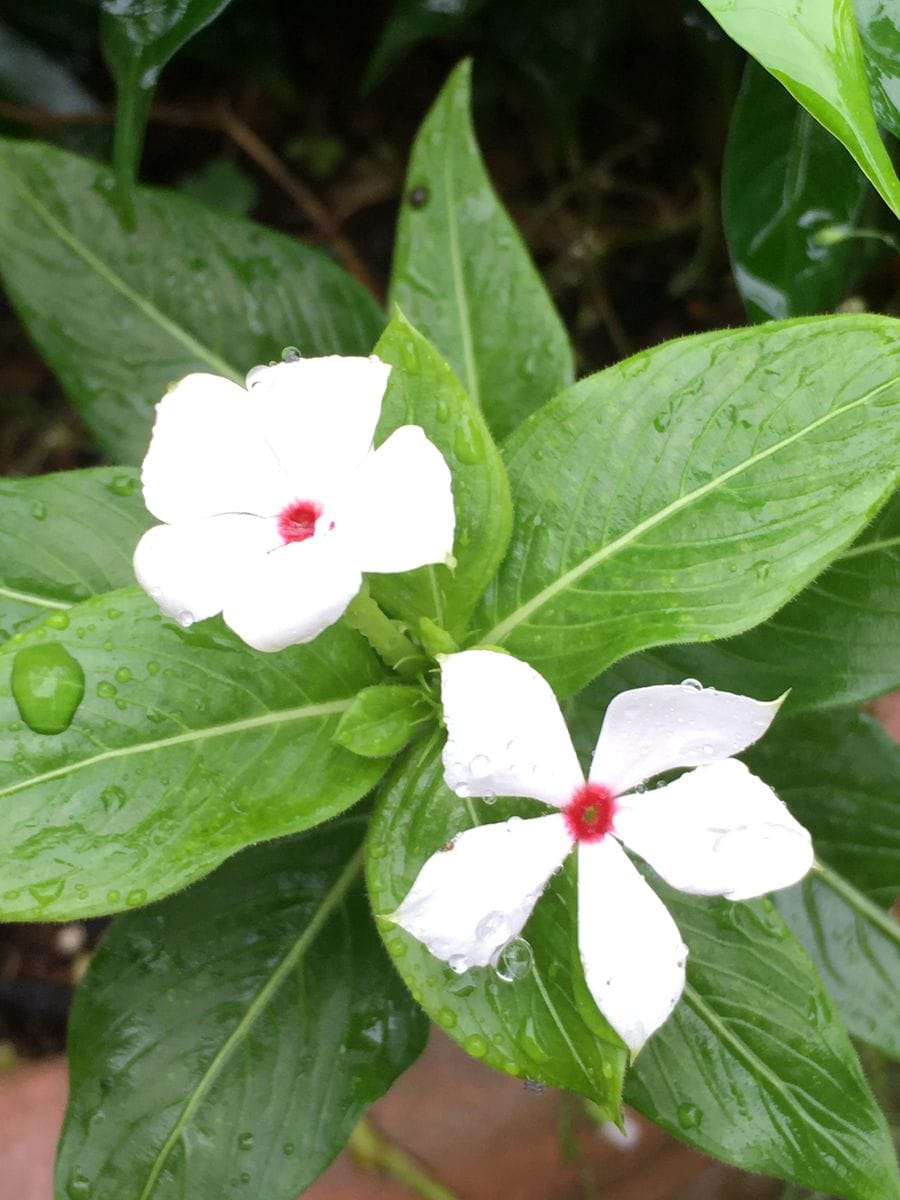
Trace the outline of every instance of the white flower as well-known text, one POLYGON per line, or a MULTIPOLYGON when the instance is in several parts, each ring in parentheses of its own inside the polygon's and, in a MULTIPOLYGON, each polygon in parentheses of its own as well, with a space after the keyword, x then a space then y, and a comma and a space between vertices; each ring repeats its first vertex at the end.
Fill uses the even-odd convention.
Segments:
POLYGON ((757 740, 770 724, 781 702, 766 703, 704 688, 694 682, 642 688, 617 695, 606 712, 586 783, 556 700, 547 682, 527 664, 499 652, 472 650, 449 656, 442 663, 442 694, 448 738, 443 754, 445 783, 460 797, 526 796, 560 810, 544 817, 510 820, 465 830, 425 863, 405 900, 391 918, 457 971, 495 963, 504 945, 521 931, 546 883, 576 846, 578 855, 578 943, 587 984, 601 1012, 634 1053, 669 1016, 684 988, 686 949, 670 914, 627 857, 622 844, 643 857, 671 886, 689 893, 745 899, 794 883, 810 869, 813 859, 810 837, 771 789, 731 756, 757 740), (672 783, 645 791, 642 781, 679 767, 696 767, 672 783))
POLYGON ((251 371, 246 390, 224 378, 206 374, 187 375, 160 403, 142 478, 146 506, 164 524, 147 531, 136 548, 134 563, 137 579, 163 610, 184 625, 221 612, 227 624, 249 645, 269 652, 312 639, 340 617, 361 586, 363 572, 401 572, 450 559, 455 524, 449 469, 441 454, 418 426, 401 426, 373 451, 373 441, 390 367, 377 358, 333 356, 289 361, 251 371))

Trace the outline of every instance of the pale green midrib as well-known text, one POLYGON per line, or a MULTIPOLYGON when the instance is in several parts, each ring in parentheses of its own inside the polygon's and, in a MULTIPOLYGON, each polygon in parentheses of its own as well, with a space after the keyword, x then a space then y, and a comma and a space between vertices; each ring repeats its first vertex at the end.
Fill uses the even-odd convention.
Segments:
POLYGON ((559 1032, 582 1071, 586 1080, 593 1084, 594 1080, 593 1074, 588 1068, 571 1039, 534 963, 532 964, 532 974, 537 988, 559 1032))
POLYGON ((814 872, 835 892, 840 896, 853 908, 878 927, 880 931, 900 947, 900 924, 886 912, 882 910, 839 874, 820 861, 814 864, 814 872))
MULTIPOLYGON (((703 1020, 713 1027, 722 1042, 730 1046, 734 1054, 750 1067, 752 1071, 765 1078, 770 1085, 783 1097, 786 1104, 806 1123, 809 1119, 801 1106, 792 1093, 792 1089, 783 1081, 743 1042, 738 1038, 712 1008, 705 1002, 691 985, 685 984, 684 997, 703 1020)), ((846 1148, 835 1135, 824 1129, 820 1124, 816 1123, 817 1130, 838 1150, 842 1159, 848 1161, 846 1148)))
POLYGON ((38 200, 14 171, 0 162, 0 168, 11 181, 12 185, 32 210, 47 226, 55 236, 112 288, 118 292, 192 354, 206 363, 218 373, 240 384, 244 385, 244 376, 229 363, 209 348, 205 346, 186 330, 174 323, 154 305, 136 291, 68 231, 64 225, 38 200))
POLYGON ((838 555, 835 561, 837 562, 867 554, 877 552, 900 545, 900 535, 894 537, 865 543, 852 547, 838 555))
POLYGON ((224 1042, 192 1091, 177 1120, 156 1157, 138 1200, 148 1200, 172 1150, 234 1049, 242 1040, 286 978, 302 958, 361 871, 365 846, 361 846, 347 864, 339 877, 326 893, 309 923, 258 992, 241 1019, 224 1042))
POLYGON ((471 316, 465 290, 458 230, 454 187, 450 164, 450 155, 444 157, 444 182, 447 212, 447 226, 449 237, 450 258, 456 296, 461 317, 460 328, 467 381, 467 390, 476 408, 481 409, 480 388, 474 354, 471 329, 471 316))
POLYGON ((0 597, 42 608, 57 610, 63 610, 72 607, 71 603, 53 600, 35 594, 23 592, 0 585, 0 597))
POLYGON ((264 727, 270 725, 328 715, 346 711, 352 703, 351 699, 324 702, 271 712, 221 725, 194 730, 149 742, 109 749, 101 753, 18 782, 0 790, 0 799, 27 788, 67 776, 83 769, 105 762, 189 743, 264 727))
POLYGON ((835 419, 869 402, 883 391, 898 385, 897 379, 890 379, 864 395, 824 415, 796 432, 754 455, 692 491, 687 493, 644 520, 623 535, 599 549, 563 574, 510 614, 484 635, 480 640, 486 644, 499 644, 522 622, 601 563, 637 540, 645 533, 751 468, 835 419))

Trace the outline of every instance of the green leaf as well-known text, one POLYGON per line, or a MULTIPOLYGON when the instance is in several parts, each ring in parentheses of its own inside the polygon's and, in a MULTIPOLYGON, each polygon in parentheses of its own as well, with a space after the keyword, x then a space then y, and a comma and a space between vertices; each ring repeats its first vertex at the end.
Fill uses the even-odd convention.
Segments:
POLYGON ((893 0, 854 0, 854 9, 862 46, 875 116, 880 124, 900 139, 900 26, 893 0))
POLYGON ((461 634, 476 603, 495 574, 508 543, 512 521, 508 482, 502 460, 484 421, 449 366, 424 337, 397 312, 375 347, 376 354, 393 366, 376 436, 379 443, 402 424, 420 425, 445 458, 451 472, 456 522, 454 545, 455 568, 437 564, 399 575, 368 576, 373 596, 391 612, 416 626, 423 616, 454 635, 461 634))
POLYGON ((860 242, 845 239, 824 245, 821 235, 852 233, 871 190, 864 176, 847 162, 841 145, 770 76, 750 59, 732 117, 723 174, 723 220, 736 281, 749 315, 755 321, 825 312, 837 306, 861 268, 860 242))
POLYGON ((765 68, 827 129, 841 141, 896 215, 900 216, 900 183, 876 127, 852 0, 797 0, 788 6, 781 0, 700 0, 727 33, 765 68))
POLYGON ((37 104, 55 113, 87 113, 99 111, 100 106, 67 66, 45 52, 38 44, 23 36, 9 25, 0 22, 0 94, 21 104, 37 104))
POLYGON ((133 581, 132 557, 137 540, 153 521, 143 505, 136 471, 114 467, 60 473, 26 479, 0 480, 0 641, 57 613, 56 620, 64 620, 65 609, 89 596, 125 586, 133 581))
POLYGON ((819 866, 801 883, 774 896, 780 912, 811 957, 851 1034, 900 1060, 900 1031, 897 1020, 897 998, 900 993, 900 926, 894 918, 879 909, 829 867, 819 866))
POLYGON ((428 1026, 383 954, 360 886, 362 817, 349 817, 308 834, 248 850, 186 893, 114 922, 77 993, 70 1032, 71 1095, 57 1162, 56 1196, 164 1200, 185 1197, 230 1197, 242 1192, 272 1200, 294 1200, 332 1160, 364 1110, 422 1050, 428 1026))
POLYGON ((114 155, 117 191, 122 213, 133 228, 135 211, 135 181, 152 97, 161 69, 181 46, 222 12, 232 0, 102 0, 100 27, 103 55, 116 82, 117 98, 114 155))
MULTIPOLYGON (((471 1055, 508 1074, 573 1090, 592 1098, 609 1118, 617 1119, 627 1052, 586 995, 575 940, 575 877, 571 865, 554 877, 522 932, 534 955, 530 969, 522 976, 506 982, 491 968, 473 968, 459 976, 399 927, 379 920, 388 949, 414 996, 434 1020, 471 1055)), ((531 814, 543 807, 526 801, 499 800, 490 807, 484 801, 461 800, 444 787, 439 749, 444 736, 438 734, 414 747, 383 788, 368 837, 367 872, 373 911, 381 918, 393 912, 403 900, 425 860, 460 831, 480 823, 503 820, 514 813, 531 814)))
POLYGON ((136 588, 96 597, 70 610, 67 628, 39 626, 0 647, 0 726, 8 731, 0 771, 0 841, 4 848, 0 919, 62 920, 138 906, 198 879, 245 845, 312 827, 354 804, 373 786, 385 766, 359 757, 332 743, 331 735, 359 689, 379 682, 384 674, 364 641, 345 627, 333 626, 312 643, 269 656, 250 650, 217 619, 184 629, 168 619, 136 588), (17 655, 35 645, 60 645, 85 675, 85 694, 66 731, 54 736, 40 735, 26 725, 9 686, 17 655))
POLYGON ((665 646, 634 657, 609 671, 611 688, 598 679, 598 703, 605 704, 620 688, 696 678, 708 686, 771 699, 790 689, 784 712, 856 703, 900 688, 900 493, 893 498, 855 544, 838 556, 828 569, 771 619, 735 638, 706 645, 665 646))
POLYGON ((697 335, 658 346, 576 384, 537 414, 503 446, 516 516, 509 552, 474 619, 482 642, 501 645, 539 669, 562 695, 575 691, 617 658, 654 644, 708 640, 737 633, 762 622, 802 588, 849 543, 893 491, 897 473, 900 324, 887 318, 864 315, 800 320, 756 328, 697 335))
POLYGON ((772 785, 788 805, 795 817, 812 832, 817 856, 875 902, 890 906, 900 891, 900 823, 898 819, 898 781, 900 777, 900 746, 871 717, 853 710, 836 710, 780 720, 744 757, 753 771, 772 785))
POLYGON ((377 45, 367 65, 361 84, 362 93, 367 94, 387 75, 391 68, 422 42, 454 34, 462 30, 485 4, 487 0, 456 0, 452 3, 435 4, 433 0, 396 0, 383 28, 377 45))
POLYGON ((639 1111, 696 1148, 742 1167, 839 1194, 852 1200, 893 1200, 900 1195, 900 1183, 888 1128, 871 1094, 846 1033, 813 966, 768 899, 744 903, 684 896, 658 883, 657 888, 688 944, 688 986, 672 1017, 645 1046, 627 1080, 625 1099, 639 1111))
POLYGON ((391 756, 400 751, 434 713, 418 687, 401 685, 382 685, 363 689, 341 717, 333 737, 335 742, 358 755, 377 758, 391 756))
POLYGON ((452 74, 418 134, 409 165, 393 263, 391 299, 448 360, 496 437, 502 438, 541 403, 570 382, 573 376, 572 354, 564 328, 518 234, 492 188, 479 153, 470 114, 470 64, 464 61, 452 74))
POLYGON ((329 260, 292 239, 164 191, 138 189, 136 234, 123 233, 111 201, 112 178, 107 170, 88 161, 42 145, 0 140, 0 271, 9 294, 32 338, 104 449, 119 461, 139 462, 148 446, 153 407, 171 382, 192 371, 211 371, 242 383, 248 367, 278 357, 284 345, 297 345, 305 355, 369 353, 383 322, 373 298, 329 260))

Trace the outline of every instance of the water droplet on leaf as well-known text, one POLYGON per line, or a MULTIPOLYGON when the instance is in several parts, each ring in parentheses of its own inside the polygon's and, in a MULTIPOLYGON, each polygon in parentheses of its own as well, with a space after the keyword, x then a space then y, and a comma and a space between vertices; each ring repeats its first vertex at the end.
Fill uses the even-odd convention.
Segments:
POLYGON ((12 693, 22 718, 34 732, 41 734, 58 734, 68 728, 83 697, 85 684, 84 672, 81 666, 60 643, 53 642, 28 647, 16 653, 12 670, 12 693))
POLYGON ((677 1118, 681 1126, 686 1129, 697 1128, 702 1122, 703 1115, 700 1109, 696 1105, 685 1103, 678 1105, 676 1112, 677 1118))
POLYGON ((529 943, 524 938, 516 937, 509 942, 500 953, 495 970, 498 978, 504 982, 512 983, 527 977, 533 967, 533 952, 529 943))

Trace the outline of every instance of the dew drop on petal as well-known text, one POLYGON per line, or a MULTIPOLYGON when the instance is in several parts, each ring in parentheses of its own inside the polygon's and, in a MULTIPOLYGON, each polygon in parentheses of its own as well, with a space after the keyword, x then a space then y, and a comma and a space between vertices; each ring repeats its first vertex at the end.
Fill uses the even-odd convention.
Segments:
POLYGON ((247 389, 251 389, 259 384, 262 376, 269 368, 264 365, 259 365, 250 369, 246 374, 245 382, 247 389))
POLYGON ((485 754, 477 754, 471 761, 469 765, 469 771, 472 776, 479 779, 487 776, 490 772, 491 766, 490 760, 485 754))
POLYGON ((478 922, 475 932, 478 939, 482 941, 502 943, 509 937, 511 930, 507 916, 499 911, 492 911, 478 922))
POLYGON ((460 975, 464 973, 468 968, 467 960, 465 955, 460 954, 451 956, 448 961, 448 965, 455 974, 460 975))
POLYGON ((694 678, 687 678, 682 681, 680 686, 686 691, 695 692, 702 692, 704 689, 701 682, 694 678))
POLYGON ((504 982, 512 983, 524 978, 531 972, 533 965, 533 953, 530 945, 524 938, 516 937, 509 942, 500 953, 495 969, 498 978, 504 982))
POLYGON ((287 363, 296 362, 302 359, 302 354, 298 347, 292 346, 287 346, 282 351, 281 358, 283 362, 287 363))
POLYGON ((187 610, 178 613, 177 620, 182 627, 186 628, 192 625, 195 619, 194 614, 187 610))

